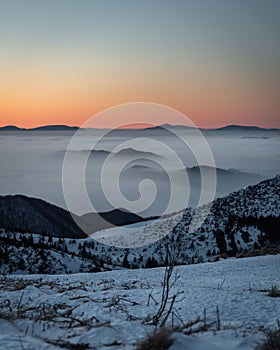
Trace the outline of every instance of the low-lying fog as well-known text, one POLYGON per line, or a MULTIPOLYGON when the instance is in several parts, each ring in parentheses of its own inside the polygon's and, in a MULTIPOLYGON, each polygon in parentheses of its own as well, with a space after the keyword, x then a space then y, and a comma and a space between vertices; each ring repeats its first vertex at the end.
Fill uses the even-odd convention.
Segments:
MULTIPOLYGON (((77 147, 71 150, 72 165, 67 168, 69 173, 68 183, 72 184, 73 197, 77 199, 74 212, 81 215, 89 210, 79 200, 79 185, 75 182, 79 176, 80 158, 89 155, 88 161, 85 171, 86 184, 89 197, 97 211, 107 211, 117 206, 124 207, 124 202, 118 199, 118 185, 123 196, 129 201, 136 201, 140 198, 139 185, 143 179, 150 179, 157 185, 156 191, 151 182, 142 186, 149 188, 141 194, 150 197, 152 204, 138 214, 145 216, 163 214, 169 200, 172 176, 176 173, 175 179, 181 179, 180 174, 187 174, 190 186, 190 198, 187 204, 184 196, 180 197, 172 204, 169 211, 177 211, 188 205, 195 206, 199 200, 201 181, 198 165, 210 165, 202 163, 198 164, 196 158, 186 146, 174 136, 163 133, 157 129, 135 131, 123 130, 109 134, 95 145, 94 151, 90 152, 99 136, 101 131, 82 131, 82 137, 77 147), (104 179, 101 183, 101 171, 107 158, 109 163, 104 168, 104 179), (109 204, 108 197, 103 194, 102 183, 106 188, 106 193, 114 202, 109 204), (114 181, 118 167, 122 169, 117 182, 114 181), (177 154, 182 161, 181 165, 173 161, 177 154), (134 142, 137 137, 144 138, 138 142, 134 142), (173 150, 168 153, 166 146, 173 150), (154 194, 156 199, 152 202, 154 194)), ((40 198, 66 208, 62 186, 62 168, 66 149, 73 135, 73 131, 1 131, 0 136, 0 194, 14 194, 19 193, 40 198)), ((280 131, 255 130, 249 132, 245 130, 227 130, 203 131, 212 151, 217 169, 217 189, 216 196, 222 196, 232 191, 274 175, 280 172, 280 131)), ((201 140, 195 140, 191 130, 184 130, 180 131, 185 140, 195 141, 196 146, 200 146, 201 140)), ((188 184, 178 180, 172 186, 183 193, 188 184)), ((212 167, 204 167, 205 175, 213 173, 212 167)))

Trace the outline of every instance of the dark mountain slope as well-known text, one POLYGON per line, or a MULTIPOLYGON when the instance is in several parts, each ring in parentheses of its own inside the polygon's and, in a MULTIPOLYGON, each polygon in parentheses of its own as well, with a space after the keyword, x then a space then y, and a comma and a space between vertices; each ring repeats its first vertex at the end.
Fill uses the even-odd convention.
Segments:
POLYGON ((76 224, 68 211, 37 198, 33 198, 21 195, 10 195, 6 196, 0 196, 0 228, 8 230, 12 232, 29 232, 49 235, 54 237, 58 237, 81 238, 86 236, 76 224))
POLYGON ((116 209, 107 212, 95 213, 89 213, 85 214, 79 218, 80 223, 83 230, 89 234, 100 230, 115 226, 122 226, 139 222, 146 220, 131 212, 127 211, 123 209, 116 209))
POLYGON ((82 231, 74 220, 69 212, 59 207, 37 198, 33 198, 22 195, 9 195, 7 196, 0 196, 0 228, 13 232, 23 232, 43 234, 54 237, 73 238, 83 238, 87 236, 84 231, 89 234, 102 229, 108 228, 112 226, 117 226, 135 223, 145 219, 128 211, 121 209, 116 209, 108 212, 100 213, 89 213, 79 217, 73 214, 75 218, 80 224, 83 229, 82 231))

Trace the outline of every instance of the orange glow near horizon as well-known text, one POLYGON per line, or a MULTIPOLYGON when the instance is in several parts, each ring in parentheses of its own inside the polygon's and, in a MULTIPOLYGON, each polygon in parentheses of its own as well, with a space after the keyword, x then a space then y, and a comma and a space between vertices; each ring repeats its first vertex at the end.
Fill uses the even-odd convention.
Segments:
MULTIPOLYGON (((173 108, 183 113, 199 127, 212 128, 231 124, 250 125, 265 127, 280 127, 278 90, 265 79, 261 80, 255 73, 247 73, 237 75, 235 71, 219 65, 189 60, 187 65, 178 65, 175 72, 162 62, 157 63, 155 59, 149 64, 138 67, 136 63, 130 62, 127 67, 118 66, 117 62, 96 58, 95 66, 86 58, 83 63, 74 60, 57 62, 57 57, 39 57, 38 62, 24 62, 26 66, 23 70, 21 61, 9 62, 1 74, 0 94, 1 98, 0 109, 0 126, 15 125, 19 127, 30 128, 46 125, 57 124, 75 125, 80 126, 94 115, 106 109, 122 104, 141 101, 162 104, 173 108)), ((172 119, 167 122, 172 125, 172 119)))
MULTIPOLYGON (((177 80, 177 76, 171 76, 167 73, 157 77, 152 78, 148 85, 144 76, 149 77, 153 73, 147 72, 142 74, 142 78, 135 82, 128 75, 124 76, 122 71, 113 76, 99 74, 88 76, 83 69, 77 70, 75 74, 69 75, 69 70, 42 73, 41 68, 33 69, 23 74, 20 68, 12 67, 13 75, 4 74, 0 87, 1 102, 0 107, 0 126, 13 125, 25 128, 31 128, 44 125, 63 124, 71 126, 80 126, 87 120, 97 113, 120 104, 142 101, 163 104, 174 108, 183 113, 195 123, 198 127, 213 128, 231 124, 250 125, 265 127, 280 127, 275 94, 270 94, 265 90, 266 86, 256 82, 253 89, 248 85, 239 86, 239 80, 222 76, 218 77, 216 72, 208 73, 208 79, 204 80, 203 76, 195 75, 189 75, 187 81, 177 80)), ((172 125, 172 119, 167 122, 172 125)), ((200 75, 205 74, 207 72, 200 72, 200 75)))
MULTIPOLYGON (((53 89, 52 85, 34 89, 31 82, 25 88, 21 86, 0 87, 0 94, 2 98, 0 106, 0 126, 13 125, 24 128, 32 128, 44 125, 54 125, 62 124, 72 126, 80 126, 94 115, 108 108, 121 104, 139 101, 152 102, 167 105, 183 113, 195 123, 198 127, 213 128, 231 124, 250 125, 265 127, 280 127, 280 121, 277 117, 277 109, 273 110, 271 98, 267 97, 259 92, 244 94, 236 88, 231 86, 226 89, 222 86, 213 86, 211 91, 206 85, 204 90, 198 86, 179 86, 178 90, 168 92, 163 86, 155 94, 155 89, 149 89, 144 93, 140 88, 132 90, 130 86, 121 86, 120 90, 116 87, 106 86, 99 88, 84 87, 81 83, 76 85, 72 82, 74 88, 67 88, 53 89), (218 97, 225 92, 223 99, 218 97)), ((167 122, 172 125, 172 119, 167 122)), ((102 128, 103 124, 98 126, 102 128)))

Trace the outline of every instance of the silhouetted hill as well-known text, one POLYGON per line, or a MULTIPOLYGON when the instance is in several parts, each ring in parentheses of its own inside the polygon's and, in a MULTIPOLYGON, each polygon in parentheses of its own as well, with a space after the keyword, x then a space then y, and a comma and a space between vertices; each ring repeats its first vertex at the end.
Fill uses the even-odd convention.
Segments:
POLYGON ((18 127, 11 125, 7 125, 9 126, 0 127, 0 130, 3 131, 12 131, 27 130, 23 128, 18 128, 18 127))
MULTIPOLYGON (((57 206, 40 199, 29 197, 22 195, 8 195, 6 196, 0 196, 0 228, 13 232, 23 232, 43 234, 54 237, 73 238, 83 238, 87 236, 79 227, 73 219, 69 212, 57 206)), ((115 226, 125 225, 143 221, 143 218, 123 209, 116 209, 111 211, 100 213, 89 213, 80 217, 76 215, 72 214, 80 224, 84 231, 89 234, 99 230, 115 226)))
POLYGON ((158 126, 148 127, 143 130, 159 130, 166 129, 170 130, 185 129, 192 129, 195 127, 185 125, 171 124, 165 123, 167 124, 156 125, 158 126))
POLYGON ((252 126, 236 125, 228 125, 221 127, 216 129, 216 130, 225 131, 276 131, 280 129, 274 128, 264 128, 256 126, 252 126))
POLYGON ((6 196, 0 196, 0 228, 8 230, 12 232, 26 232, 44 234, 55 237, 81 238, 86 236, 77 225, 74 221, 69 212, 57 206, 51 204, 40 199, 28 197, 23 195, 10 195, 6 196))
POLYGON ((77 130, 80 128, 76 126, 58 125, 45 125, 47 126, 43 126, 30 129, 28 130, 45 131, 54 131, 71 130, 77 130))
POLYGON ((63 131, 72 130, 74 131, 79 129, 79 127, 77 126, 57 125, 48 125, 31 128, 30 129, 17 127, 17 126, 10 125, 8 126, 0 127, 0 131, 63 131))
POLYGON ((88 213, 81 216, 80 221, 84 231, 90 234, 97 231, 111 227, 116 226, 121 226, 135 223, 147 220, 135 214, 124 209, 115 209, 107 212, 95 213, 88 213))

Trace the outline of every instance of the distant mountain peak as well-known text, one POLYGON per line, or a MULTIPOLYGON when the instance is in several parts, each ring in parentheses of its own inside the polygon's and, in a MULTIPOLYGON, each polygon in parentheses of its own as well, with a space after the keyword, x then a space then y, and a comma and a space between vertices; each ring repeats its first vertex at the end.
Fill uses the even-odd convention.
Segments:
POLYGON ((77 130, 80 128, 77 126, 59 125, 46 125, 44 126, 36 127, 28 130, 46 130, 52 131, 53 130, 77 130))
POLYGON ((222 127, 215 129, 218 130, 242 130, 253 131, 257 131, 268 130, 266 131, 273 130, 278 130, 280 129, 272 128, 265 128, 257 126, 251 125, 237 125, 234 124, 230 125, 226 125, 222 127))
POLYGON ((7 125, 9 126, 0 127, 0 132, 1 130, 4 131, 54 131, 73 130, 77 130, 80 128, 77 126, 59 125, 47 125, 31 128, 22 128, 12 125, 7 125))
POLYGON ((20 128, 16 126, 12 125, 6 125, 8 126, 0 127, 0 130, 15 131, 21 130, 25 130, 27 129, 20 128))

